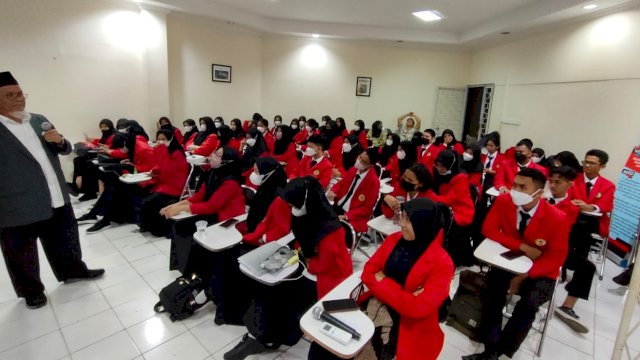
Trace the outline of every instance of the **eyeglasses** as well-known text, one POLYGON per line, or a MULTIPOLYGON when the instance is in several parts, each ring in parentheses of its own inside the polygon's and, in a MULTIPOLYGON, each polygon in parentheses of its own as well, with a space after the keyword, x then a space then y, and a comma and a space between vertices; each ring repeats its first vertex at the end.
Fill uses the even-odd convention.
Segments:
POLYGON ((589 161, 583 161, 580 163, 584 166, 599 166, 600 164, 600 163, 589 161))
POLYGON ((14 101, 22 97, 26 98, 25 99, 29 96, 28 95, 27 93, 19 92, 17 93, 8 93, 3 96, 8 100, 13 101, 14 101))

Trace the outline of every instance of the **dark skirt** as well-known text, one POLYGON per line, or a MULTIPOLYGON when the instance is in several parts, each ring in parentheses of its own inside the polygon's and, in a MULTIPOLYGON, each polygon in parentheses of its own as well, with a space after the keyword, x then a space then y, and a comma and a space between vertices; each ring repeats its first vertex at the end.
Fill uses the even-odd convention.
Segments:
POLYGON ((244 325, 243 317, 250 305, 252 293, 251 289, 253 281, 240 271, 239 264, 237 258, 256 248, 249 245, 241 244, 229 249, 215 253, 215 262, 212 264, 213 268, 213 274, 211 278, 211 292, 212 298, 216 305, 216 317, 222 318, 226 324, 239 325, 244 325))
POLYGON ((216 262, 216 257, 214 253, 204 248, 194 240, 193 235, 196 230, 195 223, 200 220, 204 220, 211 224, 217 223, 217 216, 196 216, 174 222, 171 240, 170 259, 170 270, 178 270, 184 275, 190 275, 195 273, 207 284, 213 273, 212 264, 216 262))
POLYGON ((173 221, 165 218, 160 214, 160 210, 165 207, 178 201, 180 197, 172 196, 159 192, 155 192, 148 196, 142 200, 141 208, 137 209, 139 224, 141 231, 148 231, 152 234, 159 237, 171 237, 171 232, 173 221))

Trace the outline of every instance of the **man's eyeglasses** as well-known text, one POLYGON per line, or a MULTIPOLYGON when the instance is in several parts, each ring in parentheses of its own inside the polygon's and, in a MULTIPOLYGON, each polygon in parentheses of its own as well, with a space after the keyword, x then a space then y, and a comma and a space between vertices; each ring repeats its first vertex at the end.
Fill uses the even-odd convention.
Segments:
POLYGON ((29 96, 28 95, 27 93, 19 92, 17 93, 8 93, 3 96, 8 100, 13 101, 14 101, 18 99, 24 97, 25 99, 29 96))
POLYGON ((600 163, 589 161, 583 161, 580 163, 584 166, 590 166, 588 167, 595 166, 599 166, 600 164, 600 163))

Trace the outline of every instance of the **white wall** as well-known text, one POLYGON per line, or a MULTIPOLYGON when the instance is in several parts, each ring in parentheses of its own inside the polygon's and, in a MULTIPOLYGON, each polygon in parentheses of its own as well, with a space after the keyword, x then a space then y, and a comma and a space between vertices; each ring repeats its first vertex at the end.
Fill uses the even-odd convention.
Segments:
POLYGON ((634 144, 640 142, 640 65, 640 9, 636 8, 538 35, 512 43, 476 52, 472 56, 470 83, 495 83, 496 87, 489 128, 499 130, 503 136, 503 149, 526 137, 531 137, 535 144, 552 154, 564 150, 571 150, 581 159, 586 151, 592 148, 601 148, 609 153, 611 160, 605 174, 615 180, 634 144))

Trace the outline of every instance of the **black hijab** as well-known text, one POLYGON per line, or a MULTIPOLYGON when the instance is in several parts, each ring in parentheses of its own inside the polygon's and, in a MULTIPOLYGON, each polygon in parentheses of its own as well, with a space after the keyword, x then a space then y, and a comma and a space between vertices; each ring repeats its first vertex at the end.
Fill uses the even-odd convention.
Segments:
POLYGON ((344 118, 340 117, 337 117, 335 120, 337 128, 338 128, 339 132, 339 134, 341 134, 346 130, 346 126, 344 118))
POLYGON ((355 163, 357 158, 363 150, 361 146, 356 135, 350 133, 346 138, 351 146, 351 150, 348 152, 343 151, 342 156, 343 163, 344 169, 348 171, 353 167, 355 163))
POLYGON ((99 124, 99 126, 106 125, 108 128, 108 130, 104 131, 101 130, 102 135, 99 141, 100 144, 105 144, 108 138, 113 135, 115 134, 115 130, 114 125, 112 121, 108 119, 102 119, 99 124))
POLYGON ((375 121, 372 125, 372 137, 375 138, 379 138, 382 132, 383 126, 382 127, 382 122, 378 120, 379 121, 375 121))
POLYGON ((258 188, 247 216, 246 224, 249 232, 253 232, 257 226, 266 216, 269 208, 277 196, 281 194, 284 188, 287 184, 287 176, 282 166, 273 157, 265 157, 256 159, 256 164, 259 174, 267 176, 265 180, 258 188))
POLYGON ((156 139, 159 134, 163 134, 168 140, 167 145, 168 151, 171 155, 174 151, 180 151, 184 156, 184 150, 183 148, 175 138, 175 134, 172 130, 162 129, 156 132, 156 139))
POLYGON ((127 154, 128 159, 133 162, 135 152, 136 136, 132 133, 127 132, 125 133, 119 133, 114 136, 112 144, 112 149, 120 149, 127 154))
POLYGON ((385 143, 385 144, 382 148, 380 160, 380 165, 385 166, 388 164, 390 157, 396 153, 400 144, 400 138, 396 133, 392 133, 387 136, 387 140, 390 136, 393 142, 390 146, 385 143))
POLYGON ((326 124, 327 125, 323 126, 324 131, 322 134, 326 136, 327 142, 326 144, 328 148, 336 137, 341 136, 342 130, 337 124, 335 120, 331 120, 329 119, 326 124))
POLYGON ((255 144, 252 146, 246 145, 246 150, 242 156, 242 160, 243 166, 245 170, 253 166, 257 158, 266 151, 268 151, 268 149, 262 133, 255 128, 251 128, 247 133, 250 137, 256 140, 255 144))
POLYGON ((199 120, 204 122, 206 127, 205 131, 200 131, 194 140, 194 144, 200 146, 205 141, 207 137, 213 134, 216 134, 216 130, 213 119, 208 116, 206 116, 199 119, 199 120))
POLYGON ((206 202, 225 180, 232 180, 236 181, 240 184, 241 173, 239 157, 239 153, 235 149, 225 146, 223 148, 222 165, 218 168, 213 168, 206 173, 205 192, 205 200, 206 202))
POLYGON ((365 131, 365 125, 364 121, 359 119, 360 120, 356 120, 355 123, 357 125, 361 128, 360 129, 356 131, 354 128, 354 135, 355 133, 358 137, 359 136, 361 132, 365 131))
POLYGON ((417 147, 412 143, 408 141, 404 141, 400 143, 400 146, 405 153, 405 158, 399 161, 400 176, 402 175, 406 169, 410 168, 414 164, 417 162, 417 147))
POLYGON ((280 155, 285 153, 293 141, 294 134, 294 130, 289 127, 290 126, 284 125, 280 125, 276 127, 275 133, 277 138, 278 129, 280 129, 282 133, 282 139, 277 139, 276 137, 274 149, 274 155, 280 155))
POLYGON ((221 126, 217 128, 217 132, 220 143, 220 146, 228 146, 229 141, 233 138, 233 132, 229 126, 225 125, 219 125, 221 126))
POLYGON ((476 145, 470 145, 466 147, 472 149, 473 153, 473 159, 470 161, 463 161, 461 166, 464 171, 468 174, 477 173, 482 173, 484 170, 484 165, 481 160, 481 150, 480 146, 476 145))
POLYGON ((283 199, 296 208, 306 207, 307 214, 299 217, 292 216, 292 230, 295 238, 302 248, 303 254, 306 258, 313 258, 316 254, 316 247, 321 240, 341 227, 337 214, 327 200, 324 190, 316 178, 309 176, 292 179, 287 185, 284 191, 283 199))
POLYGON ((447 134, 452 136, 452 141, 447 145, 447 148, 452 149, 454 145, 458 142, 452 130, 448 129, 447 129, 443 131, 442 135, 443 139, 443 144, 444 142, 444 135, 448 135, 447 134))
POLYGON ((230 123, 235 125, 236 126, 235 130, 233 130, 232 129, 234 138, 239 139, 241 139, 245 137, 245 135, 242 124, 241 120, 237 118, 233 118, 230 123))
POLYGON ((125 127, 128 128, 128 133, 134 135, 134 139, 135 141, 135 136, 140 136, 144 137, 148 142, 149 138, 149 137, 143 127, 135 120, 128 120, 125 127))
POLYGON ((440 185, 447 183, 455 176, 460 173, 461 169, 461 161, 458 155, 455 151, 449 149, 445 149, 440 152, 436 160, 438 162, 451 171, 451 173, 446 175, 440 175, 438 171, 434 168, 433 174, 434 176, 434 190, 436 194, 440 194, 440 185))
POLYGON ((163 116, 158 120, 159 128, 162 129, 173 131, 175 131, 175 128, 168 117, 163 116), (160 125, 160 122, 164 122, 163 121, 168 123, 164 125, 160 125))

